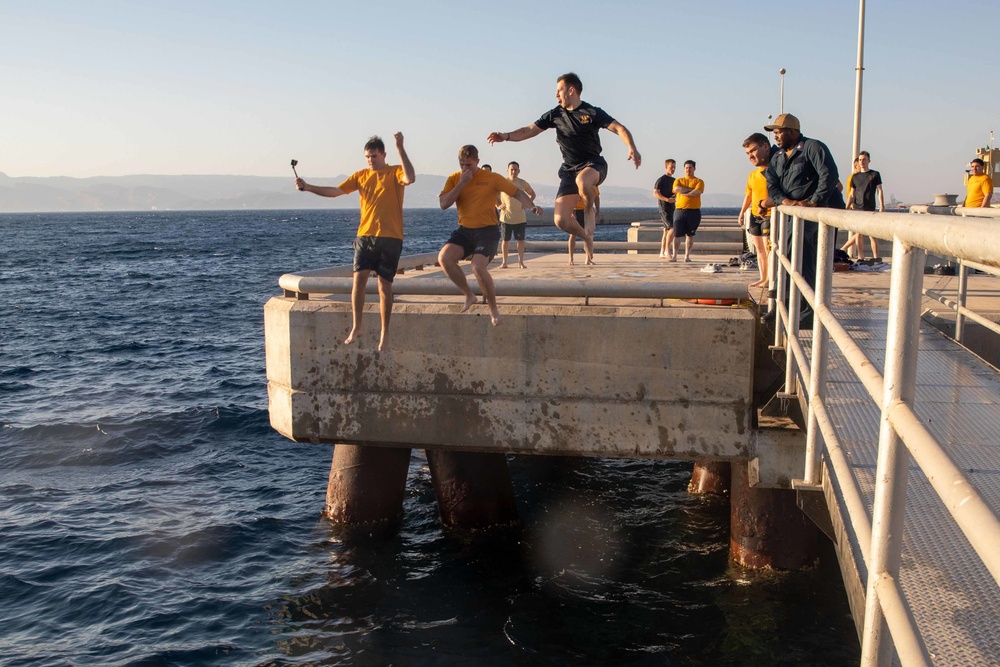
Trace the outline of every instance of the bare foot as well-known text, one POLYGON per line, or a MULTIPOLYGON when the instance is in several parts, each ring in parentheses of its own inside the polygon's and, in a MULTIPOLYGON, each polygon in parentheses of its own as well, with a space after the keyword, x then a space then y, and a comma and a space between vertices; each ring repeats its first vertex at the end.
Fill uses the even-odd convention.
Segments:
POLYGON ((528 268, 527 267, 524 263, 519 263, 519 268, 524 269, 528 268))
POLYGON ((498 326, 500 322, 500 314, 499 309, 495 307, 491 309, 491 322, 494 327, 498 326))
POLYGON ((586 261, 586 265, 592 266, 596 264, 592 258, 588 258, 586 261))
POLYGON ((344 345, 348 345, 352 344, 355 340, 359 338, 362 332, 356 332, 355 329, 352 329, 347 337, 344 341, 344 345))
POLYGON ((466 296, 465 303, 463 307, 460 312, 466 312, 474 305, 475 305, 477 300, 474 294, 470 294, 466 296))
POLYGON ((761 281, 757 281, 752 283, 748 284, 748 288, 750 288, 761 287, 764 283, 761 281))
POLYGON ((498 268, 503 269, 508 268, 508 265, 505 263, 501 263, 498 268))
POLYGON ((677 261, 676 256, 669 256, 669 262, 675 262, 677 261))
POLYGON ((568 265, 570 266, 574 266, 574 259, 572 255, 569 256, 568 265))
POLYGON ((691 262, 691 260, 689 256, 685 256, 684 258, 684 262, 691 262))
POLYGON ((380 340, 377 348, 380 353, 385 348, 386 342, 386 334, 388 333, 383 331, 380 337, 380 340))

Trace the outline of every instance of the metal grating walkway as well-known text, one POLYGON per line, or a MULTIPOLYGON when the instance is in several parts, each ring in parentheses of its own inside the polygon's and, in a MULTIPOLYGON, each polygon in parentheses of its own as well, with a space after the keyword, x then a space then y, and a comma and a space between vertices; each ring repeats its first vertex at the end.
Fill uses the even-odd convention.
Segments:
MULTIPOLYGON (((935 665, 1000 665, 1000 590, 918 467, 911 463, 908 481, 903 554, 900 582, 935 665)), ((926 324, 921 323, 917 370, 916 411, 992 508, 1000 508, 1000 373, 926 324)), ((841 439, 871 518, 874 489, 880 411, 832 341, 828 371, 828 411, 841 439)), ((878 368, 884 368, 887 310, 879 308, 835 308, 839 320, 878 368)), ((839 511, 847 523, 846 510, 838 492, 839 511)), ((810 334, 803 335, 803 343, 808 350, 810 334)), ((863 563, 856 563, 860 573, 868 571, 863 563)), ((853 544, 855 559, 860 550, 853 544)))

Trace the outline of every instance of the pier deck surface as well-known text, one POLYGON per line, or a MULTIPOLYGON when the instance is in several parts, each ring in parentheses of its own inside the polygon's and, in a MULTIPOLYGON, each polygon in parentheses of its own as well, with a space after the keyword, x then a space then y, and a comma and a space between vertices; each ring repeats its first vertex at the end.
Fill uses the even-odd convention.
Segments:
MULTIPOLYGON (((910 604, 923 639, 936 665, 1000 665, 1000 590, 921 471, 914 463, 909 468, 900 584, 910 604)), ((1000 508, 1000 375, 997 370, 926 323, 921 323, 916 379, 915 410, 948 453, 993 508, 1000 508)), ((874 495, 880 410, 834 344, 827 372, 827 409, 849 458, 851 470, 871 515, 874 495)), ((834 306, 839 318, 878 369, 884 367, 887 320, 888 275, 863 274, 859 276, 835 274, 834 306)), ((1000 279, 987 276, 971 276, 970 305, 983 314, 996 314, 1000 307, 1000 279)), ((849 556, 857 579, 844 575, 853 606, 863 599, 866 570, 857 539, 852 536, 849 556)), ((946 291, 958 278, 926 275, 924 285, 946 291)), ((842 496, 834 490, 837 506, 829 509, 849 526, 842 496)), ((940 308, 936 301, 924 300, 925 308, 940 308)), ((811 331, 802 335, 807 349, 811 331)), ((833 480, 836 490, 845 480, 833 480)))

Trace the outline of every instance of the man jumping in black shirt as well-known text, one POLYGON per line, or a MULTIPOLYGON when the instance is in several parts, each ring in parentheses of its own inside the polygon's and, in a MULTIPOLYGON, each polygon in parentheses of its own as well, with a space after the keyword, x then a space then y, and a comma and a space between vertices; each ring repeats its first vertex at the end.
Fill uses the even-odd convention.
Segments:
POLYGON ((487 137, 490 144, 506 141, 522 141, 533 137, 550 128, 556 128, 556 139, 564 160, 559 172, 560 183, 555 202, 554 224, 567 233, 581 237, 586 247, 587 264, 593 264, 593 238, 596 221, 594 206, 597 188, 607 176, 608 163, 601 155, 602 149, 598 133, 603 128, 618 134, 628 149, 628 158, 639 168, 641 157, 635 146, 631 132, 603 110, 580 100, 583 86, 577 74, 568 73, 558 77, 556 93, 558 106, 542 115, 536 122, 511 132, 493 132, 487 137), (582 228, 574 218, 573 210, 581 198, 583 199, 585 224, 582 228))

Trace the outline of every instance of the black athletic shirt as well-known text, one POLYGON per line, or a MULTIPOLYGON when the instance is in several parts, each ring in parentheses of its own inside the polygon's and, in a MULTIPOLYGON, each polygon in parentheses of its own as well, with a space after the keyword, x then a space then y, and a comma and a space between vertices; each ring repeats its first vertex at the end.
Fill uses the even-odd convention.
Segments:
MULTIPOLYGON (((675 181, 674 177, 663 174, 658 179, 654 185, 655 190, 665 197, 670 198, 675 196, 672 190, 675 181)), ((675 204, 667 202, 657 199, 658 204, 660 209, 667 211, 674 210, 675 204)))
POLYGON ((556 128, 556 140, 562 154, 564 163, 568 165, 577 165, 599 157, 602 151, 598 133, 601 128, 605 128, 616 121, 602 109, 581 101, 580 106, 570 111, 558 106, 542 115, 535 124, 543 129, 556 128))
POLYGON ((850 182, 854 189, 853 191, 854 209, 868 211, 876 211, 876 192, 877 186, 882 184, 882 180, 879 172, 874 170, 870 170, 866 172, 856 172, 850 177, 850 182))

